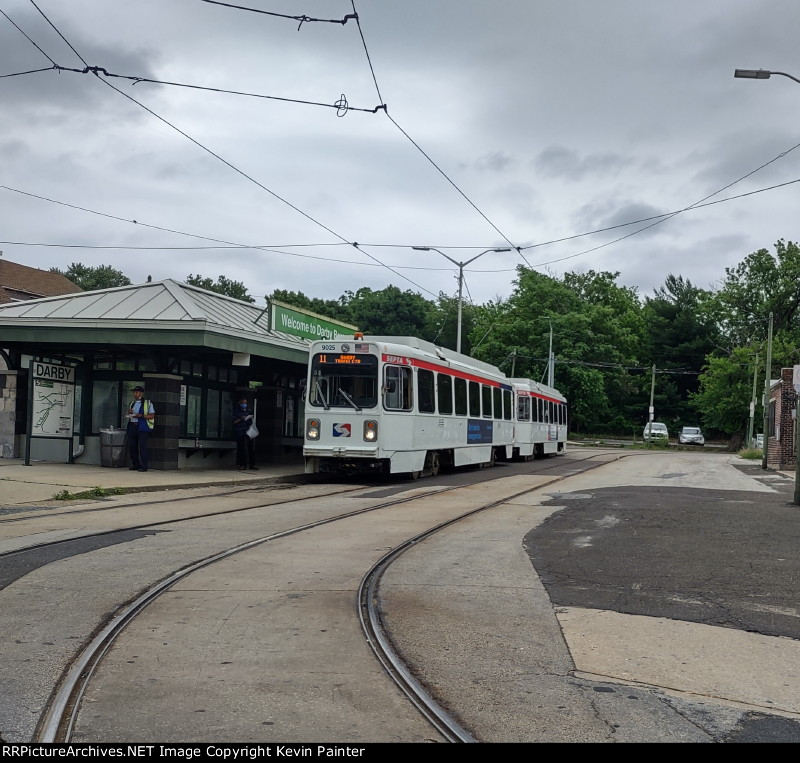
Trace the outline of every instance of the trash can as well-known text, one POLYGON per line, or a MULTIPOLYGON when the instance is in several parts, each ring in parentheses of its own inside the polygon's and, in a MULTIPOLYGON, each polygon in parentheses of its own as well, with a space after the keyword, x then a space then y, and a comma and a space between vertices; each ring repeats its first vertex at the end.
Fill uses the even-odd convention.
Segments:
POLYGON ((110 428, 106 429, 100 428, 100 434, 101 456, 101 466, 106 467, 124 467, 126 464, 127 450, 127 434, 126 429, 119 428, 110 428))

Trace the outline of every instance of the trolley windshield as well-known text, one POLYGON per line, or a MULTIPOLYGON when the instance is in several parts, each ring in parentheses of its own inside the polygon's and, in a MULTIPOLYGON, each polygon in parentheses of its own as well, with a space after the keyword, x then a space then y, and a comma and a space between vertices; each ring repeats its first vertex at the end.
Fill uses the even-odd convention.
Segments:
POLYGON ((327 352, 314 354, 311 362, 308 395, 308 403, 312 406, 325 408, 350 408, 358 410, 377 406, 378 374, 378 357, 368 354, 351 354, 327 352))

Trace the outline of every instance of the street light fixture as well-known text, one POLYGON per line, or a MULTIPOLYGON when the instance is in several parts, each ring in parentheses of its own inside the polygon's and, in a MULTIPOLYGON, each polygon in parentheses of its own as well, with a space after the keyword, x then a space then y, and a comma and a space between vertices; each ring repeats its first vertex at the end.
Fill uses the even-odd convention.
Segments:
POLYGON ((784 72, 772 71, 760 69, 756 70, 744 69, 736 69, 734 75, 735 78, 761 79, 768 79, 773 75, 777 75, 784 76, 797 82, 800 83, 800 79, 784 72))
POLYGON ((488 249, 466 261, 462 262, 457 261, 435 247, 412 246, 412 249, 420 251, 436 251, 459 268, 458 283, 458 307, 457 330, 457 344, 456 351, 461 353, 462 315, 462 303, 463 273, 464 267, 471 263, 483 255, 490 252, 507 252, 512 250, 509 247, 488 249))

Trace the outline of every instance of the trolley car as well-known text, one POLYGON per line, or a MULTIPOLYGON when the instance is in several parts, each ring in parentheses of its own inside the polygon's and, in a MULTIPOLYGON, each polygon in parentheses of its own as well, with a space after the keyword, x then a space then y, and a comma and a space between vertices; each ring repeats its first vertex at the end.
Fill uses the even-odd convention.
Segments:
POLYGON ((304 456, 306 473, 408 473, 414 478, 424 474, 437 475, 442 467, 491 466, 497 460, 542 455, 563 450, 566 434, 565 399, 555 390, 528 380, 509 379, 496 367, 417 338, 365 336, 358 333, 353 337, 312 342, 305 396, 304 456), (523 408, 538 418, 520 418, 523 408), (514 441, 518 428, 525 441, 514 441))
POLYGON ((513 457, 528 460, 547 456, 564 451, 567 438, 567 399, 555 388, 528 379, 510 378, 515 391, 516 409, 515 434, 513 452, 513 457))

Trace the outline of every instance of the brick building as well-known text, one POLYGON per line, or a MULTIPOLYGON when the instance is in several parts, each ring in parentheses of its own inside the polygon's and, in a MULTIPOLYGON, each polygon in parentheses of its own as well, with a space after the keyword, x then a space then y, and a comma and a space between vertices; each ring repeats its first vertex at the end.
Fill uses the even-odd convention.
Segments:
POLYGON ((770 391, 768 425, 768 439, 767 464, 769 468, 780 470, 794 469, 796 465, 796 425, 795 412, 797 404, 797 396, 793 384, 793 368, 782 368, 780 379, 772 383, 770 391))

